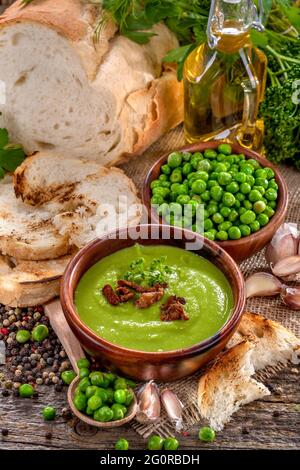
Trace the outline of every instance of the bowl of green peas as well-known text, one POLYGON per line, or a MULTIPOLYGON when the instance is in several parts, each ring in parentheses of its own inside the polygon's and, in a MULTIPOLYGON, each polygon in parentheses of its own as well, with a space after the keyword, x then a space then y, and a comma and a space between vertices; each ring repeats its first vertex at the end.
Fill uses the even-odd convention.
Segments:
POLYGON ((262 249, 270 240, 285 218, 288 205, 288 191, 286 183, 278 168, 262 156, 237 144, 230 144, 226 142, 214 141, 190 145, 162 156, 151 168, 145 180, 143 190, 143 202, 148 208, 152 223, 161 223, 183 227, 202 234, 207 238, 217 243, 230 254, 235 261, 240 262, 250 257, 262 249))

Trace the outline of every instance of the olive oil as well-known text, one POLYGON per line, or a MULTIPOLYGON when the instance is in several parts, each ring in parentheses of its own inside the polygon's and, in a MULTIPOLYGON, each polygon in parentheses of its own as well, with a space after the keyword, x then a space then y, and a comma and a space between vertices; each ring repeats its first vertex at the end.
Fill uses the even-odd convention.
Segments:
POLYGON ((208 27, 208 40, 193 51, 187 58, 184 69, 185 113, 185 130, 186 138, 190 143, 215 139, 221 139, 229 142, 236 141, 245 147, 258 150, 262 147, 263 131, 263 122, 257 119, 259 103, 263 99, 266 80, 267 59, 261 51, 253 47, 250 36, 251 27, 260 27, 256 10, 252 1, 248 0, 216 0, 212 2, 208 27))

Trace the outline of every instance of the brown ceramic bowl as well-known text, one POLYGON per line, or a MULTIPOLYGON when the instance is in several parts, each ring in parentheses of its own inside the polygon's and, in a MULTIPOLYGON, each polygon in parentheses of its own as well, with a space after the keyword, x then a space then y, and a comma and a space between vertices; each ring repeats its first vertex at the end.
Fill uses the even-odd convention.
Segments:
MULTIPOLYGON (((216 241, 216 243, 229 253, 233 257, 235 261, 239 263, 255 254, 263 248, 272 238, 274 234, 283 222, 286 216, 288 205, 288 189, 285 180, 276 167, 270 162, 255 152, 246 149, 237 144, 232 144, 233 153, 238 154, 243 153, 248 158, 253 158, 259 162, 262 166, 267 166, 273 169, 276 181, 279 187, 279 191, 278 204, 274 215, 268 224, 257 232, 238 240, 216 241)), ((158 216, 155 210, 151 208, 151 193, 150 186, 151 182, 159 177, 161 166, 166 163, 169 153, 160 158, 152 167, 149 171, 144 183, 142 195, 144 205, 148 208, 152 223, 163 223, 162 219, 158 216)), ((213 141, 194 144, 183 147, 178 150, 191 152, 202 151, 209 148, 214 149, 223 142, 213 141)))
POLYGON ((128 229, 119 230, 118 238, 112 239, 108 236, 94 241, 80 251, 72 260, 68 266, 62 280, 61 287, 61 303, 66 318, 73 332, 83 347, 91 355, 100 359, 103 365, 118 370, 123 374, 141 380, 148 380, 152 379, 164 381, 176 380, 180 378, 191 374, 213 358, 221 351, 236 329, 242 314, 245 303, 244 282, 242 274, 233 260, 221 247, 197 234, 177 228, 155 225, 143 225, 138 228, 137 236, 134 240, 128 237, 128 229), (213 336, 189 348, 164 352, 148 352, 128 349, 111 343, 98 336, 83 323, 79 317, 74 304, 74 293, 80 279, 88 269, 104 257, 137 243, 144 245, 170 245, 185 249, 186 243, 191 241, 195 240, 202 243, 204 247, 194 252, 208 259, 220 269, 226 276, 231 286, 234 299, 234 306, 232 314, 224 326, 213 336), (170 239, 165 239, 162 234, 162 230, 170 230, 170 239), (144 237, 146 232, 148 238, 144 237), (156 236, 152 231, 156 231, 156 236))

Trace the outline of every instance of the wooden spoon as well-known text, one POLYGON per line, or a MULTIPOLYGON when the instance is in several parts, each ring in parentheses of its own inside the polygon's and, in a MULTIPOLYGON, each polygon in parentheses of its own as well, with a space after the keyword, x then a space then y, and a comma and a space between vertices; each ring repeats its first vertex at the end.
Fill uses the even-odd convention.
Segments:
POLYGON ((76 388, 80 380, 79 375, 79 370, 77 365, 77 361, 85 356, 83 349, 71 330, 66 320, 59 300, 55 300, 45 305, 45 312, 49 319, 52 327, 60 341, 71 363, 73 368, 77 375, 73 380, 69 386, 67 396, 69 405, 74 415, 84 422, 91 426, 111 428, 120 426, 132 420, 136 414, 137 410, 137 400, 135 394, 132 403, 128 409, 127 414, 123 419, 115 421, 105 422, 100 422, 93 419, 82 413, 74 407, 73 399, 76 388))

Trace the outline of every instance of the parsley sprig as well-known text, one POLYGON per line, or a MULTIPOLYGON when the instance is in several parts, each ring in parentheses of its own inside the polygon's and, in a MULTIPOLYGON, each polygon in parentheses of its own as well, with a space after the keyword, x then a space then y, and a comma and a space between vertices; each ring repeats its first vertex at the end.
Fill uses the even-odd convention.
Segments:
POLYGON ((155 284, 159 284, 167 282, 170 275, 174 272, 173 268, 165 264, 166 260, 166 256, 162 256, 162 257, 154 259, 148 267, 146 264, 145 259, 141 257, 134 261, 130 264, 129 269, 124 275, 124 279, 129 281, 134 282, 140 285, 149 286, 154 286, 155 284))
POLYGON ((26 157, 22 147, 20 145, 10 144, 9 141, 9 137, 7 129, 3 128, 0 128, 0 179, 4 178, 6 172, 14 172, 17 167, 23 162, 26 157))

